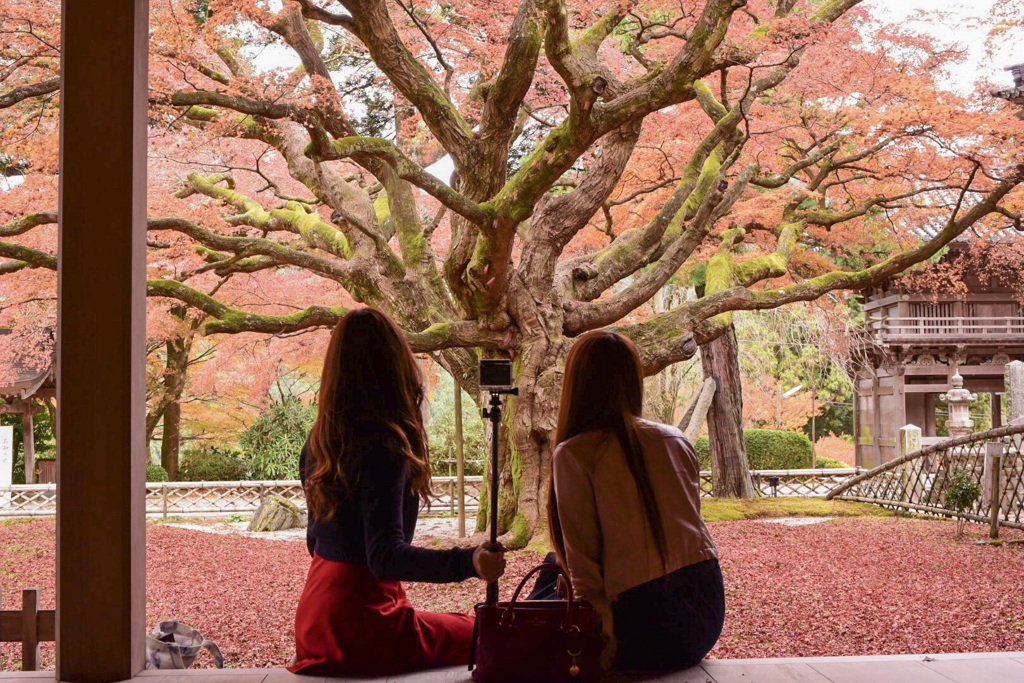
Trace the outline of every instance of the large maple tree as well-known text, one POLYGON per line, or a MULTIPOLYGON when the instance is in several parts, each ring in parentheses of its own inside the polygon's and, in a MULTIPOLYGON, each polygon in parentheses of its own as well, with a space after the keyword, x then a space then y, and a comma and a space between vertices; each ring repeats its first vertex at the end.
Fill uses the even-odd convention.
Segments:
MULTIPOLYGON (((957 56, 922 36, 872 22, 857 0, 477 1, 371 0, 151 0, 150 294, 155 314, 166 317, 183 307, 197 335, 287 335, 331 325, 355 302, 378 306, 399 321, 415 350, 433 355, 474 396, 477 360, 483 355, 512 357, 520 393, 506 414, 498 519, 514 543, 524 543, 541 523, 563 362, 575 336, 608 325, 636 340, 648 374, 690 357, 703 345, 707 373, 738 372, 730 311, 771 308, 871 285, 932 257, 963 232, 997 230, 1017 217, 1016 189, 1022 178, 1018 122, 1004 103, 952 94, 937 85, 941 67, 957 56), (683 276, 699 293, 656 313, 647 304, 667 283, 683 276), (452 169, 444 180, 425 169, 435 163, 452 169)), ((6 223, 0 226, 0 286, 7 300, 0 321, 26 331, 43 326, 54 278, 58 38, 57 3, 2 0, 4 41, 0 69, 0 155, 25 181, 2 196, 6 223)), ((740 428, 736 388, 726 381, 710 425, 726 446, 740 428)), ((742 495, 742 484, 720 482, 722 492, 742 495)))

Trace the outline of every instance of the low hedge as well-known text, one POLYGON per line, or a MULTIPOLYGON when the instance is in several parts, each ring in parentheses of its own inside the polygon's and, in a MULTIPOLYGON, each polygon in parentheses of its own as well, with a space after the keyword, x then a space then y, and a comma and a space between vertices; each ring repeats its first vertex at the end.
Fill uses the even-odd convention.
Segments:
MULTIPOLYGON (((744 435, 749 465, 751 470, 801 469, 810 467, 812 448, 810 440, 801 433, 780 430, 746 429, 744 435)), ((698 437, 695 447, 701 469, 711 469, 709 441, 707 436, 698 437)), ((827 459, 819 458, 819 467, 827 467, 820 462, 827 459)))
POLYGON ((850 468, 853 467, 849 464, 840 460, 824 456, 818 456, 816 459, 816 468, 821 469, 841 469, 850 468))
POLYGON ((169 480, 167 471, 160 465, 151 464, 147 467, 146 476, 146 482, 165 482, 169 480))
POLYGON ((179 481, 238 481, 245 478, 245 467, 243 461, 234 452, 213 448, 205 448, 187 451, 179 463, 179 481))

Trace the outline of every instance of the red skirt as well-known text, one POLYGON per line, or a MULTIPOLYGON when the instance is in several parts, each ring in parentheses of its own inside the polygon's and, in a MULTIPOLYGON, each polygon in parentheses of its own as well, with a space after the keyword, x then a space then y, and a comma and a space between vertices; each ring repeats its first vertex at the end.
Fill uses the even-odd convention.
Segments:
POLYGON ((443 666, 468 665, 474 622, 473 615, 417 612, 408 600, 400 581, 378 581, 366 566, 327 560, 314 554, 296 616, 296 658, 288 668, 292 673, 325 676, 365 675, 378 676, 443 666))

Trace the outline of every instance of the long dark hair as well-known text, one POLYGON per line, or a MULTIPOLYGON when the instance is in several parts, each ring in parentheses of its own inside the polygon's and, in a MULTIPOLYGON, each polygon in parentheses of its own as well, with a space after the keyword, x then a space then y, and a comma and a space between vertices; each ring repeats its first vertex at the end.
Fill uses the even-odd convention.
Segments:
POLYGON ((359 431, 380 430, 392 437, 406 458, 412 490, 425 497, 429 494, 431 473, 421 409, 423 398, 423 378, 412 351, 400 330, 390 318, 373 307, 353 310, 340 320, 332 333, 322 371, 317 417, 309 438, 309 452, 313 465, 305 485, 308 506, 318 518, 326 520, 332 518, 339 504, 338 484, 346 492, 350 487, 345 467, 353 439, 359 431))
MULTIPOLYGON (((608 431, 613 433, 621 445, 629 469, 635 482, 662 564, 667 565, 667 547, 664 528, 636 429, 636 420, 642 416, 643 390, 643 370, 638 352, 632 341, 617 332, 598 330, 581 335, 567 357, 555 438, 559 444, 577 435, 591 431, 608 431)), ((548 521, 550 538, 560 564, 566 569, 565 546, 558 511, 552 469, 548 497, 548 521)))

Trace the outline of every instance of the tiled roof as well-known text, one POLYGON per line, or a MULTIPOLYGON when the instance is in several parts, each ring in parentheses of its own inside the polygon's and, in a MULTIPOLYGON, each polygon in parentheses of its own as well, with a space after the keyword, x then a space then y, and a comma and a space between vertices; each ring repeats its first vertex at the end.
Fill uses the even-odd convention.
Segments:
MULTIPOLYGON (((39 369, 15 360, 14 367, 17 379, 12 383, 0 384, 0 397, 16 397, 27 399, 43 388, 55 388, 55 369, 52 357, 46 367, 39 369)), ((10 330, 0 329, 0 335, 10 334, 10 330)))

